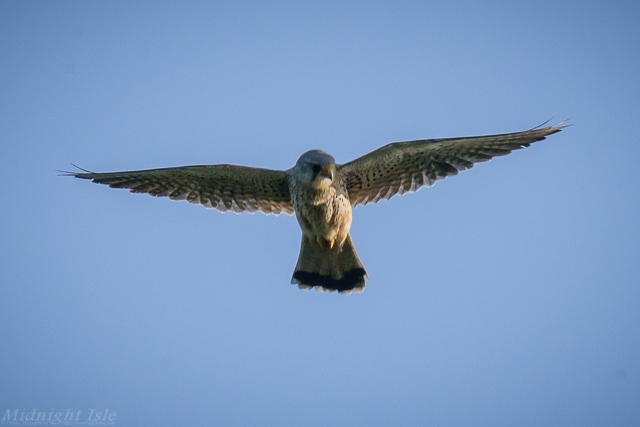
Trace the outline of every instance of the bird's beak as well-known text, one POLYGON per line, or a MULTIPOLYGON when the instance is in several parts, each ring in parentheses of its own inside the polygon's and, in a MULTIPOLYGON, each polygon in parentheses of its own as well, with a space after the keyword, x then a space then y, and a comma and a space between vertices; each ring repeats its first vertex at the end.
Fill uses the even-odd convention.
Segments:
POLYGON ((324 177, 329 178, 330 181, 333 181, 334 175, 334 168, 330 167, 323 167, 320 172, 319 175, 324 177))

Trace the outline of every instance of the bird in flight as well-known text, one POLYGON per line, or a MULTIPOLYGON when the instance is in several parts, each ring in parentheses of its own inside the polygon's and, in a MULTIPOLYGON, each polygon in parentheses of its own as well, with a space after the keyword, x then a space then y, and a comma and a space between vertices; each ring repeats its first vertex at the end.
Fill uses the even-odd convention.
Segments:
POLYGON ((432 186, 437 181, 471 168, 477 163, 508 154, 560 131, 564 127, 562 123, 552 126, 535 128, 527 131, 485 136, 419 140, 391 143, 345 164, 336 164, 332 156, 322 150, 312 150, 303 154, 291 169, 283 171, 224 164, 189 166, 121 172, 96 173, 80 169, 84 172, 65 174, 118 188, 126 188, 135 193, 147 193, 153 196, 186 201, 223 212, 230 211, 236 213, 295 214, 302 230, 301 249, 291 282, 302 289, 316 288, 321 291, 337 291, 344 294, 363 291, 368 276, 355 250, 350 234, 352 219, 352 208, 432 186))

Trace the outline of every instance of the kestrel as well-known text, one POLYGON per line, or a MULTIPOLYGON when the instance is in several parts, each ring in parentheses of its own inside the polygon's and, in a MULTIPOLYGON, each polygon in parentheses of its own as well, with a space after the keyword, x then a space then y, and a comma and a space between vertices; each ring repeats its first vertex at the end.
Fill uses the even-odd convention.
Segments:
POLYGON ((186 201, 223 212, 261 212, 265 214, 295 214, 302 230, 302 241, 299 257, 291 282, 301 288, 340 292, 346 294, 363 291, 368 276, 356 252, 350 236, 352 208, 432 186, 436 181, 473 167, 474 163, 487 161, 496 156, 503 156, 560 131, 564 126, 558 125, 514 133, 484 136, 419 140, 391 143, 345 164, 336 164, 332 156, 322 150, 312 150, 303 154, 292 169, 282 171, 223 164, 179 167, 107 173, 95 173, 81 169, 86 173, 67 173, 69 175, 118 188, 127 188, 134 193, 147 193, 153 196, 186 201))

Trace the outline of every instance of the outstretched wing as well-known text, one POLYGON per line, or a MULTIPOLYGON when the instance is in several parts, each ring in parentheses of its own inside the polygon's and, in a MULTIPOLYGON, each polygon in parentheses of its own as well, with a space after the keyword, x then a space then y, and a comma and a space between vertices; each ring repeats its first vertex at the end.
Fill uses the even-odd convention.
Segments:
POLYGON ((352 206, 360 204, 375 203, 381 199, 388 199, 397 194, 416 191, 423 187, 430 187, 437 181, 456 174, 460 171, 473 168, 474 163, 487 161, 495 157, 509 154, 514 150, 527 147, 534 142, 542 140, 547 136, 560 131, 563 127, 558 125, 521 132, 486 136, 421 140, 391 143, 359 158, 338 167, 344 178, 352 206))
POLYGON ((156 197, 168 197, 172 200, 185 200, 192 204, 199 204, 205 207, 223 212, 230 211, 237 213, 259 211, 266 214, 279 214, 283 212, 290 215, 294 213, 286 172, 230 165, 207 165, 106 173, 67 173, 78 178, 90 179, 94 182, 108 185, 113 188, 127 188, 134 193, 147 193, 156 197))

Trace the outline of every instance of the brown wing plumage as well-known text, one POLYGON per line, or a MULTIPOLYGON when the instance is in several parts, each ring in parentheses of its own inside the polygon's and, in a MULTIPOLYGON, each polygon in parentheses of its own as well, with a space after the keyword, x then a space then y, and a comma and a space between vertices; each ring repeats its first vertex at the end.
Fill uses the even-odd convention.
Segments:
POLYGON ((69 173, 77 178, 90 179, 94 182, 108 185, 113 188, 127 188, 134 193, 147 193, 156 197, 168 197, 172 200, 185 200, 192 204, 199 204, 205 207, 223 212, 230 211, 237 213, 259 211, 266 214, 279 214, 283 212, 290 215, 294 212, 286 172, 230 165, 210 165, 208 166, 191 166, 133 171, 105 173, 69 173))
POLYGON ((456 174, 460 171, 473 168, 474 163, 487 161, 495 157, 509 154, 514 150, 527 147, 534 142, 542 140, 547 136, 560 131, 564 126, 558 125, 521 132, 486 136, 421 140, 392 143, 352 161, 338 167, 344 178, 352 206, 360 204, 375 203, 381 199, 388 199, 393 196, 415 191, 423 187, 430 187, 437 181, 456 174))

